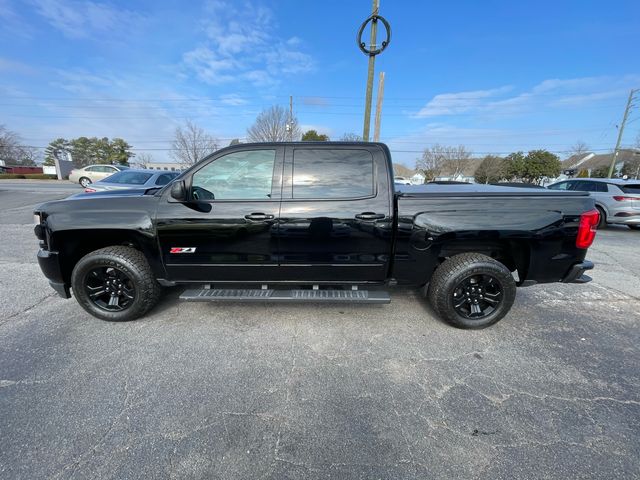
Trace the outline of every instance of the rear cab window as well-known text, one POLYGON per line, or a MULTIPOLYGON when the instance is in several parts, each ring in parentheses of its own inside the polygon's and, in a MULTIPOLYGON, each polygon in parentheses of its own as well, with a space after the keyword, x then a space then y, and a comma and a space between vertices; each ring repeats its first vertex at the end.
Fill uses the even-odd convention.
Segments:
POLYGON ((293 199, 342 199, 371 197, 375 195, 374 174, 374 163, 372 154, 367 150, 362 149, 296 148, 293 152, 293 164, 292 195, 293 199))

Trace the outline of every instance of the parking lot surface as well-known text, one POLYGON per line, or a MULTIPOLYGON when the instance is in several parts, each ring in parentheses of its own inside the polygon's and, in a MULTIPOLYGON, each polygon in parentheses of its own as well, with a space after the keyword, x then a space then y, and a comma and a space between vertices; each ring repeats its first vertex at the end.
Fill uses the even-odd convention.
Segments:
POLYGON ((107 323, 89 316, 74 301, 57 298, 39 270, 36 260, 37 243, 32 231, 32 206, 81 190, 75 185, 54 183, 45 188, 16 182, 0 185, 0 453, 0 478, 153 478, 304 479, 547 478, 640 478, 640 233, 619 226, 599 232, 588 258, 596 263, 592 283, 585 285, 552 284, 519 289, 513 311, 497 325, 482 331, 458 331, 437 319, 417 291, 392 290, 392 303, 386 306, 214 304, 178 303, 179 290, 168 290, 165 300, 144 319, 126 323, 107 323))

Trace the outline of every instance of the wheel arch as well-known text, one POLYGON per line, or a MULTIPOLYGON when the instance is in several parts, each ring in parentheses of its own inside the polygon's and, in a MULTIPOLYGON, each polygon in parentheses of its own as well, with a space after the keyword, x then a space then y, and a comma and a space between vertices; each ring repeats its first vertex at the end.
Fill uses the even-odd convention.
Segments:
POLYGON ((512 272, 516 271, 520 279, 527 278, 530 263, 531 249, 529 243, 524 240, 499 240, 457 240, 449 242, 442 246, 438 255, 438 266, 447 259, 456 255, 467 253, 478 253, 488 256, 501 263, 512 272))
POLYGON ((157 246, 154 238, 139 232, 125 229, 77 229, 54 232, 51 235, 51 248, 59 252, 61 272, 65 283, 69 283, 74 267, 80 259, 89 253, 99 249, 111 246, 129 246, 143 253, 156 277, 161 279, 164 275, 164 268, 157 252, 157 246))

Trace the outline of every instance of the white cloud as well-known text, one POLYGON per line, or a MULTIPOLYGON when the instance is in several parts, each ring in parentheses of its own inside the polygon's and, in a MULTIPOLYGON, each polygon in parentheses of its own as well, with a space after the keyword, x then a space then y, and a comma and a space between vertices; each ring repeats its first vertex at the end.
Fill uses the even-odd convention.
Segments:
POLYGON ((55 28, 61 32, 67 37, 74 39, 87 38, 97 33, 104 34, 108 33, 112 35, 116 32, 128 31, 133 25, 141 20, 140 15, 125 9, 120 9, 106 3, 100 3, 92 1, 73 1, 47 0, 31 0, 37 13, 43 17, 55 28))
POLYGON ((419 118, 424 117, 454 114, 473 110, 483 106, 491 99, 512 90, 511 86, 504 86, 495 89, 468 91, 453 93, 438 94, 424 106, 415 116, 419 118))
POLYGON ((183 65, 187 72, 195 73, 197 78, 208 84, 217 85, 237 80, 244 80, 258 87, 271 86, 278 83, 282 75, 292 75, 308 72, 314 70, 314 60, 300 49, 302 41, 297 37, 291 37, 285 40, 274 33, 272 13, 269 9, 247 3, 241 6, 220 0, 207 2, 205 9, 207 19, 202 26, 206 37, 201 45, 183 54, 183 65))
POLYGON ((21 62, 19 62, 0 57, 0 72, 23 74, 31 75, 37 71, 36 68, 30 66, 21 62))
POLYGON ((547 79, 537 84, 527 91, 507 96, 515 87, 505 86, 492 89, 439 94, 435 96, 412 117, 417 118, 464 115, 474 115, 479 118, 500 115, 509 115, 524 114, 544 108, 578 107, 591 106, 600 101, 624 96, 625 92, 640 81, 640 75, 628 75, 619 77, 588 77, 568 79, 547 79))
POLYGON ((244 105, 248 103, 248 101, 237 94, 226 94, 220 96, 220 102, 225 105, 233 106, 237 106, 244 105))
POLYGON ((0 34, 4 33, 8 36, 17 36, 25 38, 30 38, 33 32, 33 29, 30 24, 23 19, 16 11, 11 4, 10 0, 0 0, 0 23, 2 27, 0 30, 0 34))
POLYGON ((217 85, 230 82, 235 78, 228 73, 235 71, 238 68, 239 64, 234 58, 221 56, 206 46, 202 46, 183 54, 183 60, 185 65, 194 71, 201 80, 211 85, 217 85))

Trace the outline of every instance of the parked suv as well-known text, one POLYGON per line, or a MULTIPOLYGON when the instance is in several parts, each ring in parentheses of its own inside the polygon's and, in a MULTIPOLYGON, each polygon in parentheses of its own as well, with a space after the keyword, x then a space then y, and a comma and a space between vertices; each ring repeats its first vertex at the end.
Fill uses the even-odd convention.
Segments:
POLYGON ((69 180, 75 183, 78 183, 85 188, 92 183, 103 179, 118 172, 130 168, 122 165, 91 165, 78 169, 73 169, 69 175, 69 180))
POLYGON ((596 206, 600 213, 600 219, 599 228, 603 228, 608 224, 618 224, 627 225, 630 229, 640 230, 640 180, 629 180, 602 178, 577 178, 562 181, 548 186, 549 189, 556 190, 578 191, 589 192, 594 199, 596 206))

